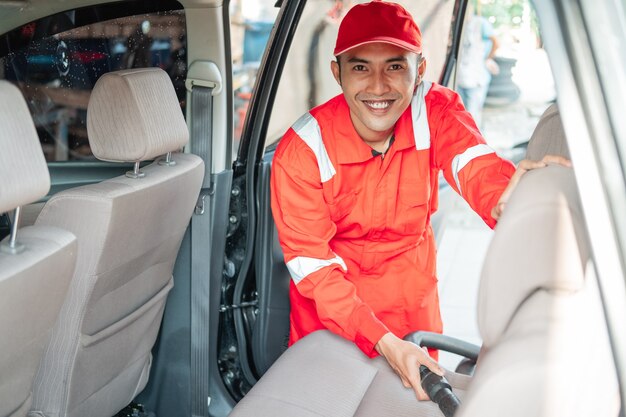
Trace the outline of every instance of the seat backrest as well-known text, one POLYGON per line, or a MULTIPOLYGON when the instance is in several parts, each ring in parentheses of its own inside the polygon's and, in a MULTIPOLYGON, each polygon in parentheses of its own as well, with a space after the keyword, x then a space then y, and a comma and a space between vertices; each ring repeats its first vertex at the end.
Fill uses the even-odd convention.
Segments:
MULTIPOLYGON (((573 170, 560 166, 550 166, 526 173, 511 197, 497 227, 483 267, 478 302, 478 319, 483 346, 474 378, 457 417, 500 415, 546 417, 616 416, 619 411, 619 394, 612 355, 590 253, 590 249, 573 170)), ((551 128, 560 124, 557 113, 548 111, 549 123, 539 124, 529 148, 529 159, 542 159, 544 152, 566 155, 561 144, 554 148, 554 143, 564 139, 563 131, 551 128)))
POLYGON ((161 159, 139 170, 139 162, 182 149, 188 140, 188 130, 169 77, 161 69, 133 69, 105 74, 98 80, 90 98, 87 123, 90 145, 95 156, 102 160, 118 162, 135 161, 135 169, 124 176, 62 192, 54 196, 43 209, 36 224, 57 225, 73 232, 79 239, 77 266, 68 296, 63 306, 59 323, 54 330, 51 343, 41 364, 35 385, 33 409, 46 415, 109 417, 127 405, 143 388, 147 382, 151 361, 151 350, 158 332, 167 295, 173 284, 172 272, 179 248, 198 196, 204 172, 203 161, 195 155, 175 152, 171 158, 174 164, 161 159))
POLYGON ((534 132, 528 144, 526 155, 527 159, 538 161, 542 159, 544 155, 560 155, 570 160, 569 150, 563 128, 559 110, 556 104, 551 104, 542 115, 534 132))
MULTIPOLYGON (((12 233, 0 243, 0 416, 25 416, 30 407, 33 378, 65 296, 75 265, 77 246, 75 236, 66 231, 46 226, 32 226, 17 230, 19 214, 14 217, 12 233)), ((8 82, 0 80, 0 194, 0 214, 36 201, 45 196, 50 188, 50 178, 36 130, 25 101, 17 88, 8 82)))

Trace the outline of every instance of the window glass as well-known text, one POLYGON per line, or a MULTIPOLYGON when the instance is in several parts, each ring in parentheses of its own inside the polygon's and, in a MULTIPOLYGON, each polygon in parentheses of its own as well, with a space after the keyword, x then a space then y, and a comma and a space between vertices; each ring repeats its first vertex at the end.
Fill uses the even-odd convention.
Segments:
MULTIPOLYGON (((348 0, 308 0, 294 37, 280 82, 266 140, 266 144, 271 144, 280 138, 289 127, 303 114, 311 108, 326 101, 341 92, 331 73, 330 62, 335 59, 332 54, 340 22, 351 6, 359 2, 348 0)), ((412 15, 421 29, 423 38, 423 55, 427 59, 426 80, 438 81, 444 66, 449 41, 452 12, 454 1, 428 0, 418 2, 405 0, 398 0, 412 15)))
MULTIPOLYGON (((90 93, 98 78, 107 72, 129 68, 160 67, 169 73, 182 106, 185 99, 186 57, 185 18, 182 9, 138 14, 81 25, 76 10, 57 14, 25 25, 5 35, 6 49, 0 62, 1 76, 17 85, 25 97, 32 114, 42 146, 47 161, 94 160, 87 137, 86 114, 90 93)), ((119 14, 129 14, 125 11, 119 14)))
POLYGON ((236 155, 246 115, 262 57, 264 52, 279 9, 275 6, 275 0, 232 0, 229 4, 231 40, 231 53, 233 64, 233 90, 234 94, 233 137, 233 155, 236 155))

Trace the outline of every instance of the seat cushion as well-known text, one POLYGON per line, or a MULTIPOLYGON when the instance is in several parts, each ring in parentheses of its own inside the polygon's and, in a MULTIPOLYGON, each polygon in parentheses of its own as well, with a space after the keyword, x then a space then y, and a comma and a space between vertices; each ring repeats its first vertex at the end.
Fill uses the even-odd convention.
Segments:
MULTIPOLYGON (((283 354, 233 410, 230 417, 291 417, 296 416, 309 417, 394 417, 398 416, 417 417, 441 416, 440 412, 435 404, 429 401, 418 402, 412 389, 407 389, 382 357, 371 359, 367 357, 352 343, 327 331, 317 331, 300 340, 283 354)), ((455 393, 461 398, 470 377, 448 373, 447 377, 455 389, 455 393)))

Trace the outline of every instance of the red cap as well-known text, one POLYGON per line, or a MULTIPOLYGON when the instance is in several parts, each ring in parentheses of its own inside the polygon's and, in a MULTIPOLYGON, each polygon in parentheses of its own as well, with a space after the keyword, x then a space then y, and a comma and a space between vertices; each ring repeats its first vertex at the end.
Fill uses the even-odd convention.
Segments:
POLYGON ((396 3, 375 0, 368 3, 358 4, 351 8, 341 22, 334 52, 335 57, 351 49, 364 44, 378 42, 388 43, 415 53, 421 53, 421 32, 410 14, 400 5, 396 3))

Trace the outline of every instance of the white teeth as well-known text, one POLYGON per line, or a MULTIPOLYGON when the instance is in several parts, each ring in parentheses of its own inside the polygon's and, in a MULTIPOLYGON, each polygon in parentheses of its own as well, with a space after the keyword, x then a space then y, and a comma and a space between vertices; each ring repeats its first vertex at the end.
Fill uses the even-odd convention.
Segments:
POLYGON ((382 101, 378 102, 366 102, 367 105, 374 109, 385 109, 390 106, 390 102, 386 101, 382 101))

